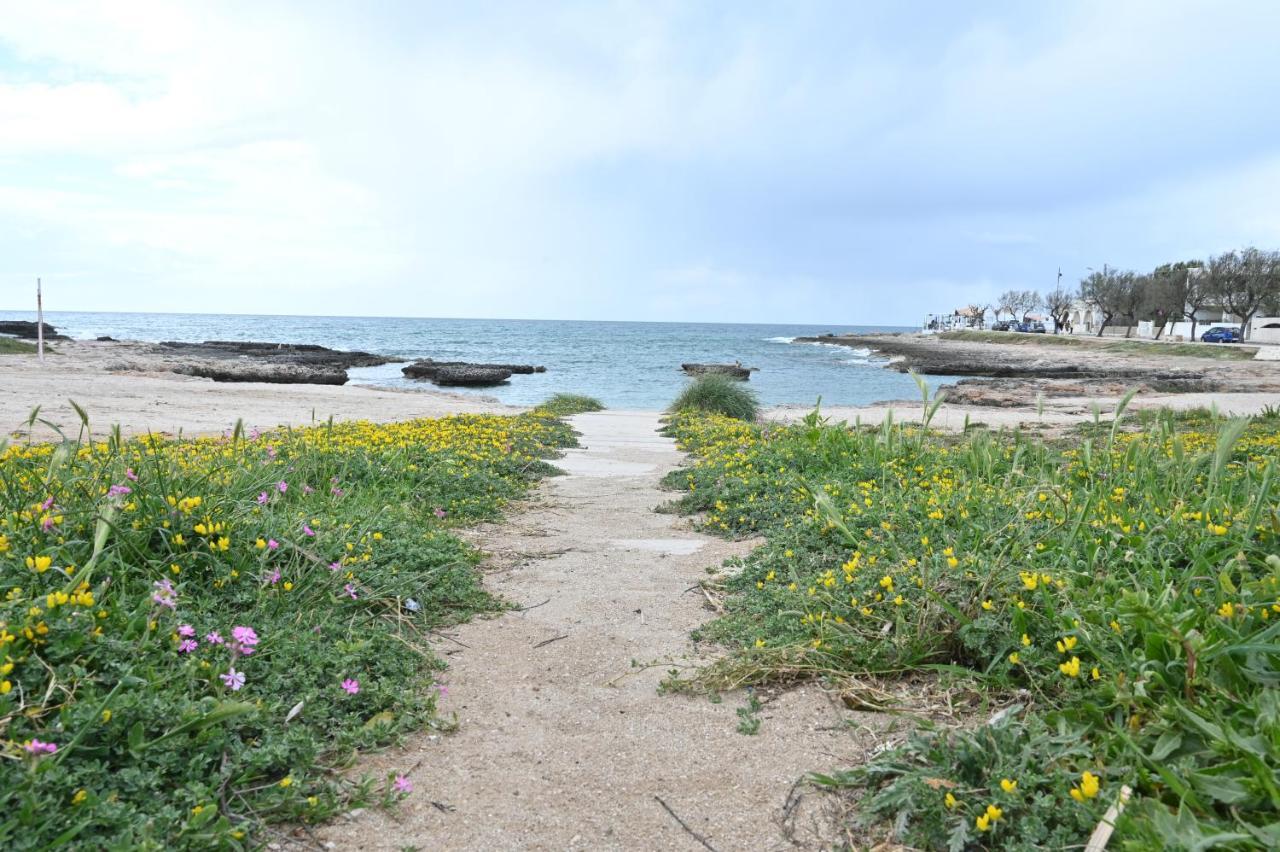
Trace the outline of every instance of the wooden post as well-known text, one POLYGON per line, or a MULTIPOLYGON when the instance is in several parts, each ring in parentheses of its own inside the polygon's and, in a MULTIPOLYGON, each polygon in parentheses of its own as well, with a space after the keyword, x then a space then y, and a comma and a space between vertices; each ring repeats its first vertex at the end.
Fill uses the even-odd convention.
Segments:
POLYGON ((44 360, 44 349, 43 320, 41 279, 37 278, 37 338, 38 358, 42 363, 44 360))

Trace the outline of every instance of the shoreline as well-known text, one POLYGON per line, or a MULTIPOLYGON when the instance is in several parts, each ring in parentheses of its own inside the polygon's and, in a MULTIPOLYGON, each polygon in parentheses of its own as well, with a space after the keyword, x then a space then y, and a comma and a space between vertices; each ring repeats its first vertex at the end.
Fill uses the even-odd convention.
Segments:
MULTIPOLYGON (((507 405, 493 398, 433 389, 383 388, 357 384, 336 385, 221 382, 170 372, 168 362, 149 351, 151 344, 122 341, 58 341, 57 352, 41 365, 33 355, 0 355, 0 433, 22 432, 33 409, 41 408, 31 438, 45 441, 78 432, 80 423, 71 399, 88 413, 93 434, 100 436, 117 424, 124 434, 156 433, 194 435, 219 434, 241 421, 246 428, 265 429, 359 419, 381 422, 466 413, 516 414, 530 406, 507 405)), ((978 422, 993 428, 1053 429, 1092 419, 1095 405, 1106 415, 1133 384, 1113 379, 1052 379, 1007 377, 962 379, 958 384, 934 386, 933 393, 946 392, 947 400, 932 423, 940 428, 959 429, 978 422)), ((1216 406, 1222 413, 1249 415, 1280 404, 1280 364, 1263 361, 1221 361, 1186 357, 1166 359, 1215 369, 1209 380, 1232 385, 1234 390, 1195 390, 1173 393, 1145 387, 1131 403, 1135 409, 1161 407, 1180 409, 1216 406)), ((877 425, 891 413, 898 420, 920 420, 922 406, 918 399, 897 399, 862 405, 823 404, 821 414, 834 420, 877 425)), ((831 344, 871 349, 887 340, 919 349, 955 346, 955 341, 918 342, 905 335, 880 336, 861 335, 817 340, 831 344)), ((1003 352, 1051 347, 968 342, 954 351, 995 353, 1007 364, 1019 360, 1044 361, 1045 353, 1003 352)), ((812 404, 767 405, 761 413, 764 421, 795 422, 814 410, 812 404)), ((1112 365, 1118 361, 1116 355, 1103 354, 1112 365)))

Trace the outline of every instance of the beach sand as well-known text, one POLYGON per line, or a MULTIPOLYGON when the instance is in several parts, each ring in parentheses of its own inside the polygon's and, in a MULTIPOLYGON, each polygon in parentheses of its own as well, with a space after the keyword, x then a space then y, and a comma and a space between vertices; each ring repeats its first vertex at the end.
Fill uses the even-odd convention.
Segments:
MULTIPOLYGON (((265 429, 281 425, 304 425, 329 419, 389 421, 477 412, 510 413, 521 411, 488 398, 429 391, 398 391, 350 385, 341 386, 252 383, 221 383, 164 371, 141 343, 57 342, 57 355, 48 355, 42 365, 34 355, 0 355, 0 433, 24 427, 33 408, 40 406, 40 416, 73 437, 79 429, 79 418, 69 401, 79 404, 89 415, 94 434, 101 435, 117 423, 126 434, 153 432, 193 434, 221 433, 242 419, 245 428, 265 429)), ((33 434, 39 439, 57 436, 48 425, 37 424, 33 434)))

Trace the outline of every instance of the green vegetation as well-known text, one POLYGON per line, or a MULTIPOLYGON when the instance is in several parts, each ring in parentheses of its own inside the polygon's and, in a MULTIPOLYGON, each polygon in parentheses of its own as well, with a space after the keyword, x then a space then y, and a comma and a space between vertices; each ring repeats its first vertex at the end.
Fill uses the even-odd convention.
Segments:
POLYGON ((435 713, 440 663, 426 644, 428 630, 501 606, 483 590, 474 567, 479 554, 450 530, 497 514, 553 468, 544 460, 573 441, 568 427, 552 418, 466 416, 383 425, 360 423, 200 440, 139 439, 0 446, 0 756, 0 848, 259 849, 266 841, 265 822, 316 822, 354 804, 393 803, 411 789, 410 767, 385 779, 352 781, 341 772, 357 752, 426 726, 448 727, 435 713))
MULTIPOLYGON (((0 335, 0 354, 37 354, 37 348, 36 344, 15 338, 6 336, 0 335)), ((48 354, 57 354, 53 348, 46 344, 45 351, 48 354)))
POLYGON ((570 416, 581 413, 596 412, 605 410, 605 405, 595 398, 583 395, 566 393, 556 393, 538 406, 536 411, 548 414, 555 417, 561 417, 570 416))
POLYGON ((1155 357, 1165 356, 1211 358, 1222 360, 1248 360, 1254 358, 1258 347, 1224 344, 1185 343, 1118 339, 1105 338, 1101 340, 1063 335, 960 330, 941 333, 942 339, 970 342, 993 343, 1013 345, 1083 347, 1106 352, 1128 354, 1140 354, 1155 357))
POLYGON ((703 412, 717 414, 743 421, 753 421, 758 417, 759 405, 756 393, 742 382, 721 374, 707 374, 691 380, 668 409, 672 413, 703 412))
POLYGON ((1153 418, 1129 431, 1118 418, 1056 444, 985 431, 946 436, 890 423, 869 431, 826 423, 815 414, 799 425, 761 427, 714 415, 680 415, 671 428, 694 461, 667 481, 684 493, 676 505, 717 534, 767 538, 723 584, 725 614, 699 632, 732 648, 728 657, 692 675, 672 677, 669 688, 712 692, 804 678, 827 678, 856 700, 914 715, 915 729, 904 743, 847 770, 813 778, 820 786, 858 791, 856 835, 872 822, 908 846, 931 849, 1080 849, 1108 809, 1131 791, 1111 848, 1278 848, 1280 842, 1280 555, 1280 516, 1274 507, 1280 422, 1227 420, 1200 414, 1153 418), (935 722, 928 705, 951 706, 952 695, 970 708, 957 725, 935 722), (888 687, 901 680, 904 698, 867 689, 871 677, 888 687), (924 683, 937 700, 918 694, 924 683))

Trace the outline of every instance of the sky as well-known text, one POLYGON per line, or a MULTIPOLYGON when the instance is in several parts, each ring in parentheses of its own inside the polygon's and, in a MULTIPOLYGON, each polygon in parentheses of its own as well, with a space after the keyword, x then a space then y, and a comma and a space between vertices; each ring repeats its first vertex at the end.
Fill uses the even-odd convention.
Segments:
POLYGON ((1280 248, 1280 65, 1275 48, 1280 2, 1254 2, 704 2, 236 2, 0 0, 0 309, 27 308, 36 276, 43 277, 48 309, 451 317, 905 324, 1016 288, 1053 289, 1060 268, 1069 287, 1101 264, 1138 269, 1252 244, 1280 248))

